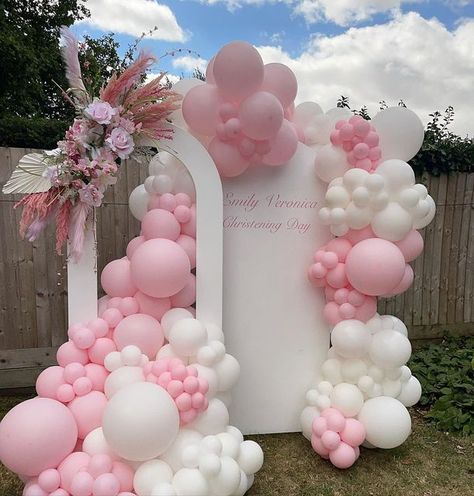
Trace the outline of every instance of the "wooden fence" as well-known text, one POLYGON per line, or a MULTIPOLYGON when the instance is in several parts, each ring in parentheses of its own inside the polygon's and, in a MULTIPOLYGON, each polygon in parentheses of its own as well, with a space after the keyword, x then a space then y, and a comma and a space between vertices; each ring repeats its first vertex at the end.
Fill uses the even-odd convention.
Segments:
MULTIPOLYGON (((67 296, 65 258, 54 256, 54 234, 51 228, 33 244, 20 239, 18 233, 19 211, 12 208, 17 198, 0 194, 0 322, 0 388, 31 386, 40 370, 55 363, 56 348, 66 340, 66 318, 67 296)), ((414 262, 415 280, 411 289, 398 297, 379 301, 379 312, 399 316, 409 328, 411 339, 430 339, 440 337, 445 333, 461 335, 474 334, 474 310, 473 305, 474 283, 474 222, 473 203, 474 174, 454 174, 437 177, 425 175, 421 179, 437 203, 437 214, 432 223, 422 231, 425 241, 425 252, 414 262)), ((146 177, 145 167, 131 163, 122 169, 118 183, 107 192, 103 207, 98 210, 97 236, 100 241, 99 246, 98 274, 107 262, 124 255, 128 240, 139 233, 139 224, 128 211, 128 193, 146 177)), ((11 148, 0 148, 0 187, 4 184, 21 156, 31 150, 11 148)))

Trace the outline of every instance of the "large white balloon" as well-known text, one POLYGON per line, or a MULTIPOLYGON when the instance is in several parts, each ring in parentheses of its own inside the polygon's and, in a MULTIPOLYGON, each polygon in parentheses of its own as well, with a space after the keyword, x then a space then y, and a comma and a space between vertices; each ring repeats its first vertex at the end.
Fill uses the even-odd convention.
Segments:
POLYGON ((264 461, 264 457, 262 449, 255 441, 247 440, 242 442, 240 446, 240 451, 238 456, 237 461, 240 467, 247 475, 254 474, 260 470, 262 466, 264 461))
POLYGON ((379 397, 370 399, 365 402, 358 416, 359 421, 361 421, 366 430, 366 440, 375 447, 386 449, 394 448, 402 444, 408 437, 411 431, 411 418, 405 406, 398 400, 390 397, 380 396, 379 397))
POLYGON ((364 403, 364 398, 362 393, 358 387, 352 384, 346 383, 340 383, 334 387, 330 395, 331 401, 331 406, 340 411, 345 417, 352 417, 358 414, 364 403))
POLYGON ((337 353, 346 358, 361 358, 367 353, 371 340, 371 334, 367 327, 360 321, 353 319, 341 321, 334 327, 331 333, 331 343, 337 353))
POLYGON ((403 107, 391 107, 380 112, 372 119, 371 124, 375 127, 379 137, 379 145, 382 151, 382 157, 384 160, 394 158, 408 161, 416 155, 422 145, 424 137, 424 129, 423 124, 417 115, 412 111, 403 107))
POLYGON ((172 444, 178 433, 179 427, 179 416, 177 408, 171 396, 161 387, 151 383, 142 382, 131 384, 118 391, 109 401, 105 409, 103 417, 103 430, 105 438, 112 449, 123 458, 133 461, 147 461, 160 455, 172 444))
POLYGON ((343 149, 336 147, 330 143, 323 146, 317 150, 315 160, 315 168, 317 176, 323 181, 328 183, 334 179, 341 176, 349 169, 349 165, 347 161, 346 154, 343 149))
POLYGON ((406 363, 410 357, 411 353, 411 344, 407 337, 400 333, 392 329, 384 329, 374 334, 370 346, 369 355, 373 362, 380 367, 384 369, 390 369, 400 367, 406 363))

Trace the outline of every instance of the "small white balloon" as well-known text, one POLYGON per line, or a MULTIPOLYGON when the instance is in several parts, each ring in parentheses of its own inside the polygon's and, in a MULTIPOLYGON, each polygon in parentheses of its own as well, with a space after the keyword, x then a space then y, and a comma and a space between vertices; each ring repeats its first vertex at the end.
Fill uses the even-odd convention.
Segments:
POLYGON ((193 469, 183 468, 177 472, 174 476, 172 484, 178 496, 209 496, 209 484, 201 472, 197 469, 193 469))
POLYGON ((135 383, 139 383, 145 381, 142 367, 123 366, 110 373, 110 374, 106 379, 104 385, 104 393, 109 400, 118 392, 129 385, 135 383))
POLYGON ((183 308, 172 308, 165 313, 162 317, 160 323, 163 329, 166 338, 168 339, 169 334, 174 324, 180 320, 191 318, 194 318, 191 312, 183 308))
POLYGON ((159 457, 168 464, 174 472, 176 472, 184 467, 182 459, 182 454, 188 447, 198 447, 204 436, 195 430, 187 428, 181 428, 176 438, 169 448, 159 457))
POLYGON ((335 386, 330 396, 331 402, 331 406, 339 410, 345 417, 352 417, 358 414, 364 403, 364 399, 362 394, 358 387, 352 384, 346 383, 342 383, 335 386))
POLYGON ((211 324, 207 323, 206 325, 206 329, 208 334, 209 341, 218 341, 222 343, 224 343, 224 334, 221 328, 215 324, 211 324))
POLYGON ((318 103, 312 102, 303 102, 296 106, 293 115, 292 121, 303 129, 310 125, 316 116, 321 114, 324 112, 318 103))
POLYGON ((160 484, 167 483, 171 483, 173 476, 173 472, 168 464, 161 460, 154 459, 140 465, 140 466, 135 473, 133 483, 134 489, 138 496, 148 496, 151 494, 154 487, 160 484))
POLYGON ((208 339, 206 329, 201 322, 193 318, 186 318, 178 321, 173 325, 168 336, 169 342, 178 355, 191 356, 195 355, 200 347, 205 345, 208 339))
POLYGON ((312 424, 315 418, 319 416, 320 414, 319 410, 313 406, 308 406, 303 409, 301 414, 300 419, 303 435, 309 440, 311 440, 312 432, 312 424))
POLYGON ((125 366, 131 366, 131 367, 140 365, 142 360, 142 354, 140 350, 137 346, 133 345, 128 345, 123 348, 120 353, 122 361, 125 366))
POLYGON ((239 453, 240 444, 230 433, 225 432, 217 434, 217 438, 221 441, 222 445, 222 454, 230 457, 236 459, 239 453))
POLYGON ((341 362, 336 358, 330 358, 324 362, 322 366, 321 371, 324 377, 333 385, 337 384, 343 380, 341 372, 341 362))
POLYGON ((377 174, 383 177, 385 185, 385 190, 391 195, 398 195, 398 193, 404 189, 415 185, 415 177, 414 172, 410 165, 402 160, 397 160, 393 159, 391 160, 387 160, 381 163, 377 168, 377 174))
POLYGON ((121 458, 115 454, 108 444, 104 436, 102 427, 99 427, 90 432, 84 439, 82 447, 82 451, 83 451, 91 456, 99 454, 104 454, 110 456, 114 460, 118 460, 121 458))
POLYGON ((401 390, 400 394, 396 398, 407 407, 411 407, 417 403, 421 397, 422 392, 422 388, 419 381, 416 377, 412 376, 407 381, 402 383, 401 390))
POLYGON ((222 496, 231 496, 239 487, 241 478, 239 465, 235 460, 228 456, 223 456, 221 459, 221 471, 214 477, 209 479, 209 485, 214 494, 222 496))
POLYGON ((188 426, 204 435, 214 435, 224 431, 229 423, 229 413, 224 403, 216 398, 214 398, 209 401, 209 405, 206 411, 205 411, 195 420, 188 426))
POLYGON ((217 375, 218 381, 218 391, 227 391, 231 389, 237 382, 240 374, 240 366, 237 360, 230 354, 226 354, 222 360, 215 365, 214 369, 217 375))
POLYGON ((177 496, 177 494, 172 485, 173 484, 167 483, 161 483, 154 487, 151 492, 150 496, 177 496))
POLYGON ((369 354, 375 364, 384 369, 390 369, 400 367, 406 363, 410 357, 411 353, 411 344, 407 337, 400 333, 392 329, 385 329, 374 334, 370 345, 369 354))
POLYGON ((413 227, 413 216, 397 202, 389 202, 385 208, 375 213, 372 219, 371 225, 374 232, 379 238, 394 242, 399 241, 406 237, 413 227))
POLYGON ((264 460, 264 456, 262 448, 254 441, 250 440, 246 440, 240 444, 240 451, 238 456, 237 461, 240 467, 247 475, 254 474, 260 470, 263 465, 264 460))
POLYGON ((136 187, 131 193, 129 197, 129 207, 132 214, 137 220, 142 221, 144 217, 148 210, 148 204, 151 196, 147 193, 143 184, 136 187))
POLYGON ((338 354, 346 358, 359 358, 364 357, 368 350, 371 342, 371 333, 362 322, 354 319, 350 319, 339 322, 333 329, 331 333, 331 341, 332 345, 338 354))
POLYGON ((151 189, 157 194, 162 195, 167 193, 171 193, 173 190, 173 179, 169 176, 165 174, 161 174, 154 177, 152 183, 151 189))
POLYGON ((244 440, 243 434, 242 433, 237 427, 233 426, 229 426, 226 428, 226 432, 230 434, 240 443, 244 440))

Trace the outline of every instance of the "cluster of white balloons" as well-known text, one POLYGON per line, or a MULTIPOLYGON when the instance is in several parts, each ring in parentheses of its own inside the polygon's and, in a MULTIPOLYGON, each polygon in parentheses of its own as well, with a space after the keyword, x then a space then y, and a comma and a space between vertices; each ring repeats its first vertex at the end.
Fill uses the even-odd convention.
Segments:
POLYGON ((350 229, 361 229, 370 225, 373 231, 378 237, 394 242, 403 239, 411 230, 425 227, 433 219, 435 212, 435 204, 424 185, 416 183, 413 169, 403 160, 391 159, 380 164, 377 168, 375 173, 371 174, 362 169, 354 168, 347 170, 342 177, 337 177, 330 182, 325 197, 325 206, 319 212, 320 218, 324 224, 329 226, 332 233, 337 236, 345 235, 350 229))

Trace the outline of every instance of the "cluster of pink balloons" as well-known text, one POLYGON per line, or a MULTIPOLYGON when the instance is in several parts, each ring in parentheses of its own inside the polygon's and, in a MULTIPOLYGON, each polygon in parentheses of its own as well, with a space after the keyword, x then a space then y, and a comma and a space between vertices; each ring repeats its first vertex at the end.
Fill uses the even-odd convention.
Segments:
POLYGON ((343 414, 334 408, 327 408, 321 412, 320 416, 315 418, 312 425, 312 430, 311 443, 314 450, 322 457, 330 460, 333 465, 341 469, 346 469, 353 465, 360 455, 360 451, 359 446, 364 442, 366 434, 363 424, 359 421, 353 418, 345 418, 343 414))
POLYGON ((347 154, 347 161, 353 167, 360 168, 369 171, 374 171, 379 163, 382 156, 382 152, 379 146, 379 136, 375 128, 366 120, 357 114, 346 120, 340 120, 336 123, 335 128, 331 133, 330 138, 331 142, 334 146, 341 147, 347 154))
POLYGON ((209 389, 209 382, 204 378, 198 376, 198 370, 193 366, 187 366, 178 358, 162 358, 155 362, 150 362, 144 367, 144 371, 147 381, 157 384, 167 390, 175 402, 179 412, 180 420, 180 424, 184 425, 193 421, 199 414, 207 409, 209 405, 208 399, 205 396, 209 389))
POLYGON ((298 87, 295 75, 287 66, 279 63, 264 64, 258 51, 248 43, 237 41, 224 46, 209 63, 206 73, 206 84, 193 87, 186 95, 183 101, 182 108, 184 119, 192 131, 212 138, 208 146, 208 150, 222 176, 229 177, 240 175, 252 164, 260 163, 270 166, 277 166, 288 162, 296 151, 298 140, 296 128, 288 119, 293 110, 298 87))
POLYGON ((376 296, 391 296, 406 291, 413 281, 413 271, 408 263, 421 253, 423 246, 423 239, 417 231, 413 231, 405 238, 396 244, 373 236, 368 229, 359 232, 352 231, 343 237, 334 239, 316 251, 313 264, 309 268, 308 275, 311 282, 316 286, 325 288, 326 303, 324 311, 325 318, 332 326, 343 320, 354 319, 366 322, 376 314, 376 296))

